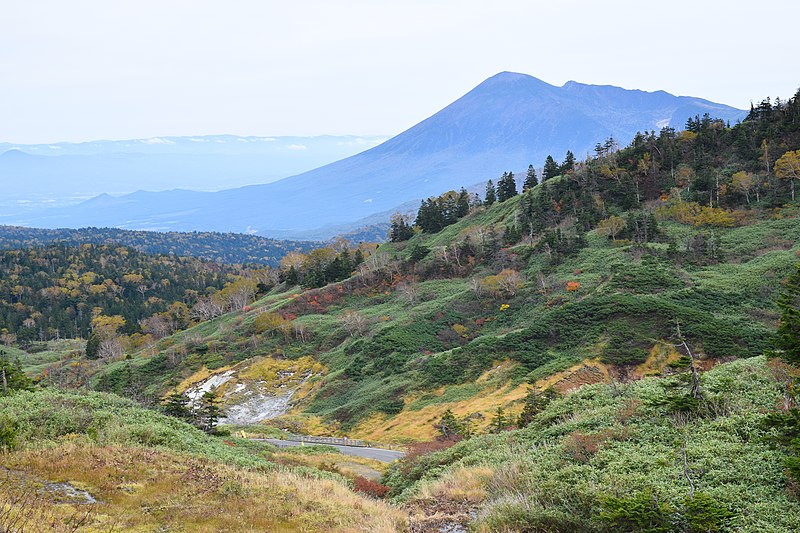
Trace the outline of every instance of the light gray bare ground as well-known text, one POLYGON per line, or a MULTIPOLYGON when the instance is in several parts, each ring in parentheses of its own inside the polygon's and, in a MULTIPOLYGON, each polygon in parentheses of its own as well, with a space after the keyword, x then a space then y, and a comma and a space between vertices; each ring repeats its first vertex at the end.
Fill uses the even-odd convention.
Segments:
MULTIPOLYGON (((331 446, 339 450, 344 454, 363 457, 389 463, 399 459, 404 456, 403 452, 392 450, 378 448, 349 446, 330 444, 324 444, 327 446, 331 446)), ((251 439, 270 443, 279 447, 291 447, 304 445, 300 442, 275 439, 251 439)))

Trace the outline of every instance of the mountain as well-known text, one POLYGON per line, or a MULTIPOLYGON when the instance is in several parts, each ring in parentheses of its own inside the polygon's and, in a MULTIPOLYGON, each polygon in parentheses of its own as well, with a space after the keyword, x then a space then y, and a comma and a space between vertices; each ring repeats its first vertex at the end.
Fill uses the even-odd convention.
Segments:
POLYGON ((181 188, 197 190, 217 190, 273 181, 347 157, 382 142, 386 137, 325 136, 311 137, 245 137, 229 135, 214 135, 198 137, 158 137, 145 139, 28 145, 0 143, 0 180, 3 184, 5 202, 0 202, 3 211, 25 211, 38 204, 70 205, 102 193, 123 194, 143 189, 153 191, 181 188))
POLYGON ((84 204, 71 208, 49 210, 6 222, 49 227, 114 226, 135 229, 180 230, 253 231, 264 235, 290 238, 313 229, 317 238, 340 231, 343 225, 376 213, 390 210, 402 203, 440 193, 441 191, 494 178, 505 170, 522 171, 530 164, 540 166, 549 153, 560 159, 569 148, 580 158, 591 152, 596 143, 610 136, 625 144, 639 131, 659 130, 666 126, 681 128, 689 117, 707 114, 732 122, 743 118, 746 112, 698 98, 675 96, 665 92, 650 92, 569 82, 560 88, 524 74, 504 72, 491 77, 438 113, 372 149, 316 169, 271 183, 207 193, 178 193, 122 196, 101 206, 84 204))

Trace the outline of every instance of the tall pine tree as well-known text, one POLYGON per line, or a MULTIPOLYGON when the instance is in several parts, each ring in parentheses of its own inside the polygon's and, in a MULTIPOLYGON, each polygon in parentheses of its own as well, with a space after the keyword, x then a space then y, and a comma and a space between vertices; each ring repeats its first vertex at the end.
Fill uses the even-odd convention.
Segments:
POLYGON ((535 187, 538 183, 538 178, 537 180, 536 172, 532 164, 528 168, 525 181, 523 185, 523 192, 527 191, 535 187))
POLYGON ((575 156, 569 149, 566 153, 565 159, 560 168, 560 174, 564 175, 574 170, 575 160, 575 156))
POLYGON ((516 185, 513 172, 504 172, 498 183, 497 192, 497 198, 499 202, 503 202, 517 195, 516 185))
POLYGON ((547 180, 551 179, 559 174, 559 165, 555 161, 551 155, 548 155, 544 164, 542 179, 543 182, 547 180))
POLYGON ((486 183, 485 203, 487 206, 491 206, 497 200, 495 187, 491 179, 486 183))

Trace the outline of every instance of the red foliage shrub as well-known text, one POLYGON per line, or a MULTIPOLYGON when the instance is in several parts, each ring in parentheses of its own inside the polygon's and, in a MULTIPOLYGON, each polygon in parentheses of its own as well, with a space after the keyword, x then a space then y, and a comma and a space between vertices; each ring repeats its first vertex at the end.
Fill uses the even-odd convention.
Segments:
POLYGON ((425 456, 451 447, 462 439, 457 436, 452 437, 454 438, 414 443, 408 446, 406 455, 401 460, 401 470, 407 474, 418 460, 425 456))
POLYGON ((390 490, 390 487, 368 479, 361 476, 357 476, 353 479, 354 483, 354 490, 377 498, 384 498, 390 490))
POLYGON ((586 464, 599 449, 601 445, 613 437, 613 432, 610 430, 604 430, 597 433, 586 434, 576 431, 570 434, 564 444, 564 448, 571 457, 576 460, 586 464))

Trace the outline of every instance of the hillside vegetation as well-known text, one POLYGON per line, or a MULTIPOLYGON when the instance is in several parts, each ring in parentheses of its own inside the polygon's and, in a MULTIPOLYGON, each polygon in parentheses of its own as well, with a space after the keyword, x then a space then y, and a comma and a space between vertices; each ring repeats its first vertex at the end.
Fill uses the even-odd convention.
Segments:
MULTIPOLYGON (((352 249, 344 243, 284 257, 278 268, 251 272, 198 301, 183 328, 100 360, 87 375, 84 386, 134 398, 153 407, 175 406, 191 391, 232 411, 246 395, 292 393, 286 413, 244 431, 271 435, 275 427, 305 434, 340 435, 409 446, 407 458, 390 468, 372 494, 388 494, 412 512, 412 530, 460 527, 469 522, 482 531, 789 531, 797 528, 797 431, 795 369, 774 357, 790 355, 797 332, 788 321, 800 308, 795 291, 800 244, 800 210, 794 188, 800 173, 800 94, 786 102, 763 102, 734 127, 707 116, 688 120, 686 131, 645 132, 621 149, 611 138, 597 145, 595 156, 579 162, 569 152, 561 165, 548 157, 541 183, 532 165, 520 192, 510 171, 488 186, 485 199, 454 190, 424 201, 415 222, 398 215, 392 220, 391 243, 352 249), (217 294, 237 296, 220 307, 217 294)), ((253 459, 246 446, 233 439, 229 458, 217 449, 198 452, 214 460, 248 467, 253 459)), ((21 367, 34 373, 42 365, 33 353, 13 351, 21 367)), ((179 449, 160 433, 141 445, 179 449)), ((295 462, 331 471, 320 457, 295 462)), ((126 425, 125 435, 141 435, 138 428, 126 425)))
POLYGON ((0 527, 36 531, 46 528, 53 531, 150 531, 163 528, 196 531, 393 531, 400 530, 406 520, 402 513, 384 504, 353 493, 344 477, 307 467, 283 466, 272 459, 273 450, 238 439, 212 438, 185 423, 137 406, 133 402, 110 395, 42 391, 20 393, 0 400, 0 463, 0 527))

